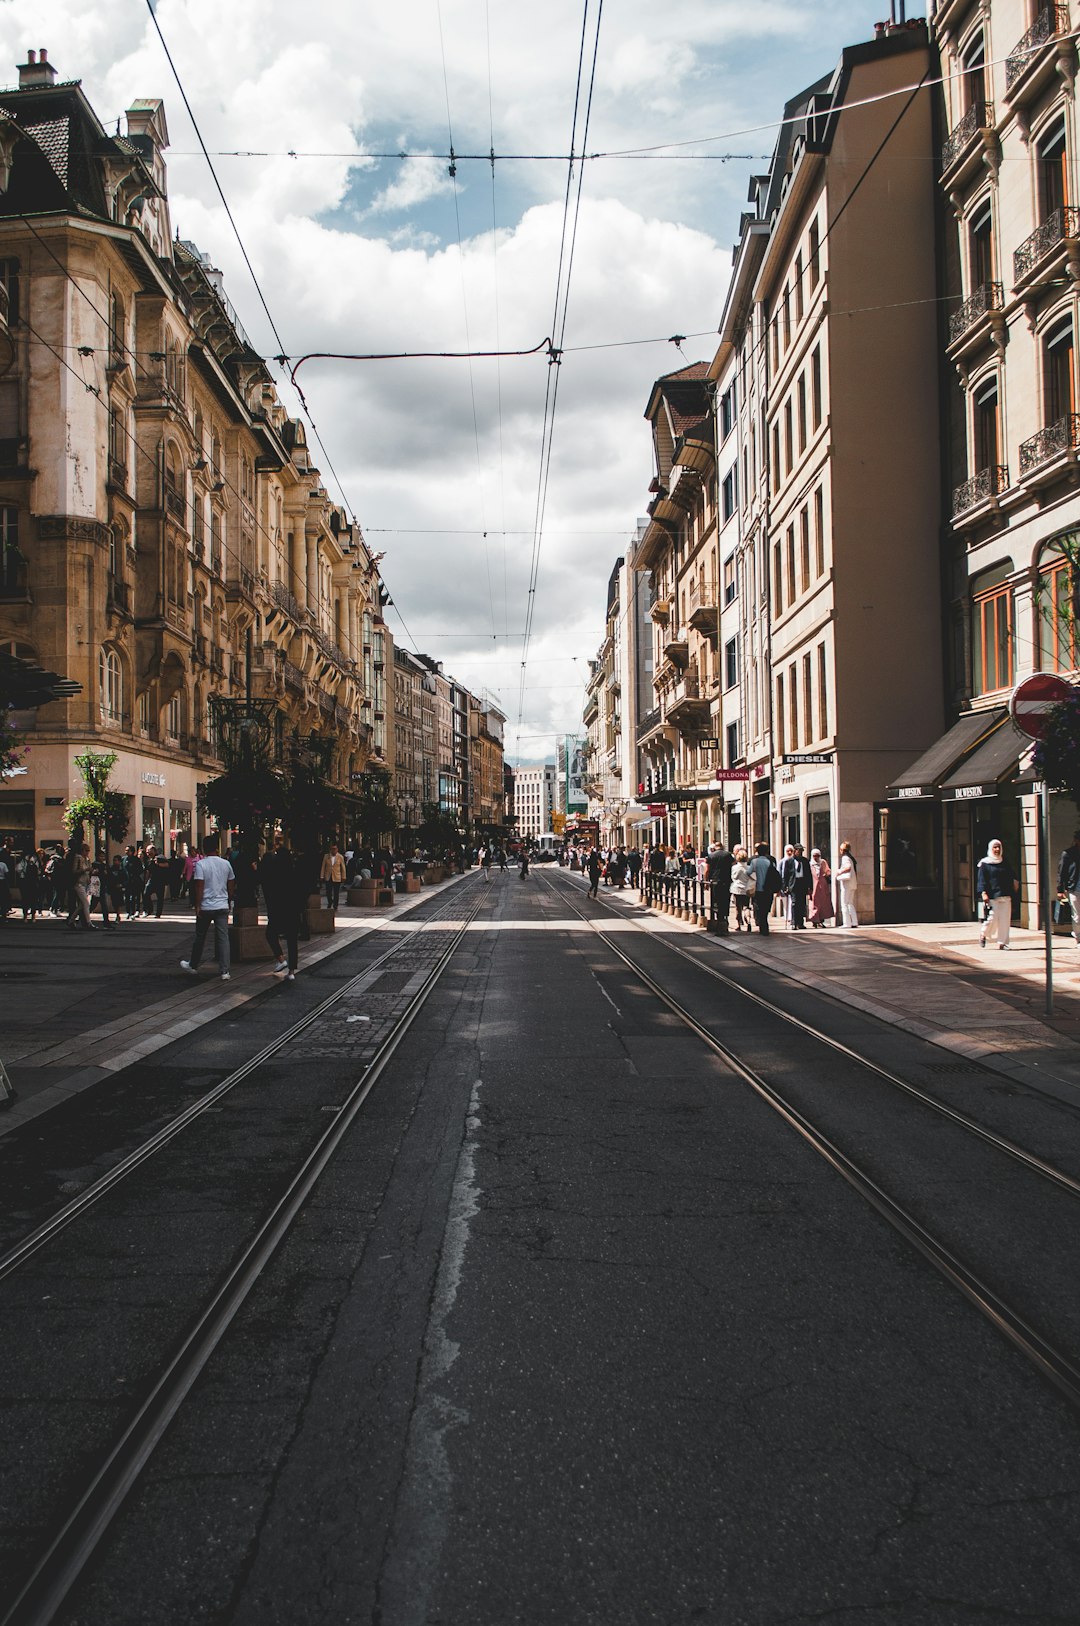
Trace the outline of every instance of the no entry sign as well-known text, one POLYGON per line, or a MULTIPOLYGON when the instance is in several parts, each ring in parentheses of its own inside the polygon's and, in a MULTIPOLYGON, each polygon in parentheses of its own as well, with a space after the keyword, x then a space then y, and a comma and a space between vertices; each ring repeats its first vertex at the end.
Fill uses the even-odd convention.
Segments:
POLYGON ((1074 693, 1073 685, 1055 674, 1035 673, 1023 681, 1013 690, 1009 704, 1010 715, 1018 728, 1033 739, 1043 738, 1048 712, 1074 693))

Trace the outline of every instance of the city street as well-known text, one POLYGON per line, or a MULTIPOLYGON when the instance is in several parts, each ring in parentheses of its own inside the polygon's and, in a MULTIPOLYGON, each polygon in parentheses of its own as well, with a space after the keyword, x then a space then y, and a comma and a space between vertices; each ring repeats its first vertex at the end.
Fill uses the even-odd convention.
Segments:
MULTIPOLYGON (((143 998, 185 1000, 191 1030, 7 1130, 0 1141, 7 1253, 182 1107, 189 1107, 308 1012, 317 1019, 0 1281, 6 1337, 2 1450, 5 1572, 20 1586, 300 1162, 368 1068, 383 1067, 320 1177, 172 1408, 141 1470, 125 1472, 115 1515, 54 1618, 78 1623, 223 1621, 730 1622, 903 1619, 905 1623, 1074 1618, 1077 1587, 1077 1426, 1068 1368, 1080 1368, 1080 1324, 1071 1290, 1080 1174, 1074 1046, 1023 1009, 1024 985, 999 999, 990 973, 875 932, 718 940, 642 910, 630 894, 587 900, 579 877, 541 866, 528 879, 471 875, 420 895, 400 918, 343 928, 292 988, 272 988, 265 965, 189 988, 148 963, 143 998), (1016 1317, 1010 1337, 877 1210, 739 1068, 748 1068, 895 1200, 1016 1317), (994 1026, 1003 1048, 988 1067, 919 1033, 950 1006, 956 1047, 994 1026), (1026 1163, 889 1086, 884 1069, 1026 1154, 1026 1163), (377 1049, 449 946, 453 954, 384 1067, 377 1049), (881 1019, 905 974, 916 991, 906 1011, 881 1019), (688 1026, 653 990, 664 990, 733 1060, 688 1026), (1034 1346, 1061 1360, 1054 1374, 1032 1362, 1034 1346)), ((120 937, 75 942, 76 949, 123 949, 120 937)))

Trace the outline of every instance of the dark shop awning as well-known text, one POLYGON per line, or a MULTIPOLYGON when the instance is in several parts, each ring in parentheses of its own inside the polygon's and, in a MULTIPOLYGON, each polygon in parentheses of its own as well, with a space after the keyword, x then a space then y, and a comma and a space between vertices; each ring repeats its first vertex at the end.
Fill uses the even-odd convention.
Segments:
POLYGON ((987 711, 966 713, 906 770, 887 786, 888 801, 925 800, 937 798, 943 782, 980 744, 983 740, 1001 725, 1007 714, 1003 707, 987 711))
POLYGON ((941 785, 941 800, 953 801, 974 800, 997 796, 1003 782, 1010 783, 1019 777, 1019 758, 1030 742, 1019 735, 1012 725, 1007 724, 996 729, 941 785))

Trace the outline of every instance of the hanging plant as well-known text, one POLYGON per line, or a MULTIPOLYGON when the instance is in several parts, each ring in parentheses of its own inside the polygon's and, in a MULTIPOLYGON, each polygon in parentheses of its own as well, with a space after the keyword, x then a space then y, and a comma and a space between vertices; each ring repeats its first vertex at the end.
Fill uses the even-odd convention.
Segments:
POLYGON ((284 782, 280 775, 268 768, 239 768, 227 772, 208 782, 200 792, 199 804, 221 827, 247 830, 257 828, 283 817, 286 806, 286 791, 284 782))
POLYGON ((23 764, 28 753, 28 748, 11 719, 9 708, 0 705, 0 779, 11 773, 23 764))
POLYGON ((1047 716, 1043 738, 1036 742, 1033 752, 1033 764, 1037 776, 1044 779, 1049 788, 1067 793, 1080 809, 1080 688, 1050 710, 1047 716))

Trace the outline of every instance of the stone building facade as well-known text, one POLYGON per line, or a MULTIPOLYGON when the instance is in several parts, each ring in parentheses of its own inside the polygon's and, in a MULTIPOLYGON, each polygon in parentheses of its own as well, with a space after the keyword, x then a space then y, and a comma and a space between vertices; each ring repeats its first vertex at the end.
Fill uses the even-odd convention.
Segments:
POLYGON ((44 54, 29 53, 16 89, 0 93, 0 271, 8 301, 7 365, 0 377, 0 639, 7 648, 81 682, 81 694, 23 718, 31 747, 26 774, 0 788, 0 828, 20 845, 64 838, 63 805, 82 789, 73 758, 88 746, 117 754, 111 785, 133 798, 129 836, 167 846, 199 836, 198 788, 222 769, 215 702, 266 701, 279 753, 317 741, 329 780, 347 808, 358 777, 372 764, 390 766, 382 673, 392 653, 378 571, 357 527, 328 499, 303 430, 280 405, 265 361, 252 349, 209 257, 173 234, 165 162, 168 134, 162 102, 138 101, 127 111, 125 136, 107 136, 77 82, 60 83, 44 54))

